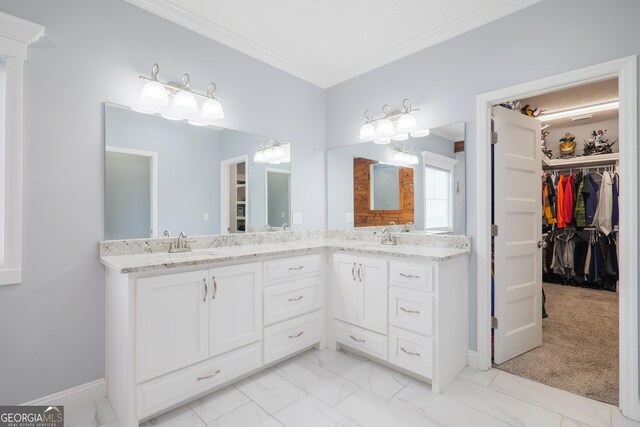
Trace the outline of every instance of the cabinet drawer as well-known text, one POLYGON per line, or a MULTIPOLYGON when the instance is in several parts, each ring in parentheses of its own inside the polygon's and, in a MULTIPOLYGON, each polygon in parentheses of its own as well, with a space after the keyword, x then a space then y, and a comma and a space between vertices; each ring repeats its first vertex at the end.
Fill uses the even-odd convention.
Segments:
POLYGON ((313 254, 315 255, 302 256, 268 261, 264 262, 264 272, 265 282, 272 282, 310 275, 311 274, 319 274, 321 270, 321 254, 313 254))
POLYGON ((420 335, 393 327, 391 327, 389 337, 389 362, 420 375, 431 379, 433 376, 433 339, 420 335))
POLYGON ((260 344, 256 343, 221 356, 172 373, 142 384, 137 387, 138 407, 138 419, 142 419, 167 408, 185 401, 191 397, 200 394, 236 377, 257 368, 261 365, 260 344))
POLYGON ((390 287, 389 294, 389 324, 407 329, 422 334, 433 335, 433 296, 426 292, 418 291, 411 289, 396 287, 390 287))
POLYGON ((265 364, 280 359, 319 342, 321 333, 321 311, 306 315, 302 316, 268 327, 264 329, 264 360, 265 364))
POLYGON ((319 300, 319 277, 311 277, 313 278, 299 280, 294 282, 268 287, 263 290, 264 302, 264 321, 265 325, 269 325, 313 311, 320 307, 319 300))
POLYGON ((337 342, 384 360, 387 360, 387 337, 383 335, 360 328, 356 326, 350 325, 339 321, 335 321, 335 338, 337 342))
POLYGON ((434 277, 433 265, 425 264, 397 262, 393 261, 390 264, 390 284, 424 290, 429 292, 433 292, 433 275, 434 277))

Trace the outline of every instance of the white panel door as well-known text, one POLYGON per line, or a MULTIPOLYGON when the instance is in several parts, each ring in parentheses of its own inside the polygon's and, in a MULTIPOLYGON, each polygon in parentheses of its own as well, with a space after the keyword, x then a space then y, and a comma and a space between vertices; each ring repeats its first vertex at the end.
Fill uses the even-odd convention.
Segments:
POLYGON ((335 254, 333 257, 333 278, 334 284, 332 288, 333 292, 333 317, 349 323, 356 324, 358 319, 358 291, 356 278, 357 262, 355 257, 343 254, 335 254))
POLYGON ((198 362, 208 357, 208 304, 206 284, 208 271, 200 271, 146 278, 137 280, 136 301, 137 378, 138 383, 198 362))
POLYGON ((500 364, 542 344, 541 277, 542 270, 541 259, 542 250, 538 247, 541 237, 541 130, 540 121, 517 112, 500 107, 494 107, 494 129, 498 135, 498 141, 494 148, 494 220, 499 228, 498 236, 494 238, 495 262, 495 316, 498 320, 498 327, 495 333, 494 362, 500 364))
POLYGON ((358 258, 357 263, 356 274, 358 287, 358 325, 362 327, 382 334, 386 334, 388 325, 387 317, 388 303, 388 272, 387 261, 383 260, 366 258, 358 258))
POLYGON ((258 341, 262 338, 262 287, 261 262, 241 265, 224 267, 209 270, 211 288, 210 293, 210 356, 214 356, 243 346, 258 341))

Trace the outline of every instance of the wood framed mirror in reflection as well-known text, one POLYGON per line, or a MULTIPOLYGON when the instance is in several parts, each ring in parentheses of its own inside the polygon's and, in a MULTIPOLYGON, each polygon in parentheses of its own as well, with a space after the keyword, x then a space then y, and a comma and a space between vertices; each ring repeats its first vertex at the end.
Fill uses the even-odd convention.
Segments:
POLYGON ((379 226, 387 225, 392 221, 399 225, 414 221, 414 173, 413 168, 387 164, 378 161, 360 157, 354 157, 353 163, 354 227, 379 226))
POLYGON ((264 231, 267 223, 276 228, 291 224, 290 156, 295 154, 295 145, 286 147, 290 158, 269 162, 255 160, 258 144, 269 139, 263 136, 212 126, 201 127, 191 125, 184 121, 172 121, 159 116, 140 113, 124 106, 107 103, 105 107, 105 163, 106 205, 105 240, 159 237, 168 229, 174 236, 183 231, 189 235, 203 235, 258 231, 264 231), (276 170, 286 175, 287 181, 270 179, 267 171, 276 170))
POLYGON ((328 193, 327 208, 328 228, 333 229, 347 229, 390 226, 392 231, 398 231, 409 222, 413 223, 409 228, 412 232, 449 233, 461 235, 465 233, 465 153, 464 149, 465 129, 464 122, 432 128, 427 136, 381 146, 372 142, 358 143, 327 150, 327 179, 328 193))

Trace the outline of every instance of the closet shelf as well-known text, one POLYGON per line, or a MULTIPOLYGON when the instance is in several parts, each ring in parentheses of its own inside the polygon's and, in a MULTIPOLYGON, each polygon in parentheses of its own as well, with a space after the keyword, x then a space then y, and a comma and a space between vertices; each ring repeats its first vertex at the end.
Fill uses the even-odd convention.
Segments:
POLYGON ((542 163, 543 169, 554 169, 562 167, 573 167, 577 168, 585 166, 591 166, 615 164, 619 159, 619 153, 613 153, 609 154, 604 154, 588 156, 583 156, 565 159, 551 159, 543 158, 542 163))

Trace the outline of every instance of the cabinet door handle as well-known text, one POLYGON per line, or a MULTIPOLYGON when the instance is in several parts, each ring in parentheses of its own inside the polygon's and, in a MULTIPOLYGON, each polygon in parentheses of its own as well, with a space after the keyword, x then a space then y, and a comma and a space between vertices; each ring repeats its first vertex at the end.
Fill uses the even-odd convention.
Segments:
POLYGON ((207 302, 206 301, 208 294, 208 290, 207 279, 205 278, 203 278, 204 289, 205 293, 204 295, 203 302, 207 302))
POLYGON ((416 356, 420 357, 420 353, 412 352, 407 350, 403 347, 400 348, 400 349, 407 354, 412 356, 416 356))
POLYGON ((414 314, 420 314, 420 311, 417 310, 407 309, 403 307, 400 307, 400 311, 401 310, 407 313, 414 314))
POLYGON ((356 265, 355 261, 352 266, 352 276, 354 281, 356 280, 355 271, 356 265))
POLYGON ((356 338, 352 335, 350 335, 350 338, 356 342, 364 343, 367 342, 363 339, 358 339, 356 338))
POLYGON ((288 300, 289 302, 293 302, 301 300, 303 298, 302 294, 301 296, 299 296, 295 298, 289 298, 288 300))
POLYGON ((289 338, 290 339, 292 339, 300 337, 302 334, 303 336, 304 331, 300 331, 300 332, 294 335, 290 335, 289 338))
POLYGON ((399 275, 406 278, 414 279, 418 279, 421 277, 417 275, 416 275, 401 273, 399 273, 399 275))
POLYGON ((362 264, 359 264, 357 272, 359 281, 362 282, 361 272, 362 266, 362 264))
POLYGON ((301 266, 293 267, 289 267, 288 271, 298 271, 303 269, 304 267, 302 264, 301 266))
POLYGON ((214 289, 212 295, 212 300, 215 299, 217 292, 217 282, 215 278, 215 276, 212 277, 213 285, 214 289))
POLYGON ((213 373, 203 376, 197 378, 197 382, 198 381, 209 379, 214 377, 219 374, 221 373, 220 369, 219 369, 213 373))

